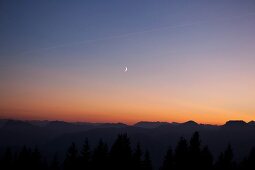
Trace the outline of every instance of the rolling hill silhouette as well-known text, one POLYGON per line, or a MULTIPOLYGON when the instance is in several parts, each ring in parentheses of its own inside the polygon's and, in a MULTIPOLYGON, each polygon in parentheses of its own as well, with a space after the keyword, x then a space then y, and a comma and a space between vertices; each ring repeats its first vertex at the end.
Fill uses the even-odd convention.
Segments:
POLYGON ((239 160, 249 153, 252 147, 255 146, 255 137, 254 133, 255 129, 255 125, 254 121, 246 122, 238 120, 239 121, 228 121, 222 126, 199 124, 193 121, 190 121, 182 123, 154 122, 139 122, 133 125, 128 125, 120 123, 86 123, 80 122, 72 123, 60 121, 31 121, 9 120, 0 120, 0 153, 6 147, 20 148, 24 145, 33 147, 35 146, 39 148, 45 153, 42 154, 53 155, 57 152, 59 153, 60 157, 65 155, 66 148, 74 141, 78 147, 81 147, 85 139, 88 138, 92 147, 96 146, 99 140, 102 139, 111 145, 118 134, 127 133, 133 145, 140 143, 143 148, 150 150, 152 162, 158 168, 163 158, 165 152, 169 146, 175 147, 180 137, 190 138, 195 131, 199 131, 203 145, 208 145, 214 155, 218 156, 222 150, 224 150, 228 144, 232 145, 233 149, 236 154, 234 159, 239 160))

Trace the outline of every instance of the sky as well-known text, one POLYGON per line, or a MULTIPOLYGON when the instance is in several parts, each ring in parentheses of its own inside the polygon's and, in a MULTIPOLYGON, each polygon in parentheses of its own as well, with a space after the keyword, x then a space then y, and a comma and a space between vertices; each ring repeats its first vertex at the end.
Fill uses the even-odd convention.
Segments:
POLYGON ((182 122, 193 120, 200 123, 221 124, 228 120, 243 120, 248 121, 255 120, 255 0, 159 0, 106 0, 46 0, 42 1, 26 0, 0 0, 0 118, 77 121, 96 122, 120 122, 131 124, 140 121, 153 121, 182 122))

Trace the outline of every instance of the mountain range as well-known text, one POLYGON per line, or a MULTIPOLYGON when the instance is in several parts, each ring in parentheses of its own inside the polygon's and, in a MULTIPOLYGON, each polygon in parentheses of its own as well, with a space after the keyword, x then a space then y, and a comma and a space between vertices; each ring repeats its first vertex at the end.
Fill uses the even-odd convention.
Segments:
POLYGON ((215 157, 230 144, 232 145, 235 155, 236 160, 242 159, 246 155, 247 155, 251 148, 255 146, 255 122, 251 121, 247 123, 241 120, 234 120, 228 121, 223 125, 219 125, 199 124, 193 121, 189 121, 182 123, 170 122, 150 122, 142 121, 132 125, 128 125, 121 123, 98 123, 78 122, 50 121, 27 121, 4 119, 0 119, 0 154, 7 146, 18 149, 25 145, 32 147, 37 147, 46 155, 53 155, 57 152, 60 156, 65 155, 66 149, 72 142, 76 143, 78 147, 81 147, 85 139, 88 139, 91 147, 95 147, 99 140, 102 139, 110 145, 112 144, 118 134, 127 133, 133 145, 140 143, 143 148, 149 150, 155 167, 161 164, 161 161, 165 151, 170 145, 173 149, 181 136, 189 140, 191 136, 197 130, 200 134, 201 140, 203 146, 207 145, 211 150, 215 157))

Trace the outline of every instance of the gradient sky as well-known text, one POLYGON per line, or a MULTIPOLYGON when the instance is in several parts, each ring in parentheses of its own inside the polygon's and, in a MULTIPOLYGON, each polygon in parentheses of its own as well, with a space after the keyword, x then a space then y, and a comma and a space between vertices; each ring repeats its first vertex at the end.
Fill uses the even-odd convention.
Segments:
POLYGON ((202 123, 221 124, 230 119, 241 119, 247 121, 255 119, 255 0, 186 0, 167 1, 143 0, 72 0, 68 1, 46 0, 42 1, 14 0, 0 0, 0 118, 65 120, 66 121, 115 122, 133 123, 141 120, 150 121, 176 121, 180 122, 192 120, 202 123), (128 71, 124 72, 125 66, 129 67, 128 71))

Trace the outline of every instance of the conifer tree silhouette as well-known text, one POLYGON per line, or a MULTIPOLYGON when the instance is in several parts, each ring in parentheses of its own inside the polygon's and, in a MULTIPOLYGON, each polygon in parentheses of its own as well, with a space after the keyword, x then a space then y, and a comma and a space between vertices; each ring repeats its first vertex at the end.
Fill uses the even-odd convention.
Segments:
POLYGON ((13 169, 14 168, 13 165, 14 161, 13 163, 14 159, 13 161, 14 158, 13 157, 12 151, 10 147, 7 147, 5 150, 5 152, 2 158, 1 157, 0 165, 0 169, 5 170, 13 169))
POLYGON ((127 135, 128 134, 119 134, 117 138, 112 146, 110 154, 111 158, 111 165, 113 170, 117 170, 121 169, 124 170, 128 170, 132 168, 132 161, 131 159, 132 155, 132 151, 130 145, 130 141, 127 135))
POLYGON ((21 168, 19 169, 24 169, 28 170, 32 169, 31 162, 30 163, 31 159, 31 149, 30 149, 25 146, 24 145, 18 156, 17 161, 17 167, 21 168))
POLYGON ((41 154, 37 148, 36 148, 32 151, 31 156, 31 161, 30 159, 31 168, 33 169, 42 170, 44 167, 42 162, 42 158, 41 154))
POLYGON ((89 170, 91 167, 91 153, 88 141, 88 139, 86 139, 83 145, 81 152, 81 168, 84 170, 89 170))
POLYGON ((216 168, 219 170, 230 170, 234 169, 233 155, 233 151, 231 145, 229 144, 226 150, 222 153, 220 155, 216 164, 216 168))
POLYGON ((202 149, 201 154, 201 160, 200 158, 201 165, 201 169, 206 170, 212 170, 213 166, 213 157, 208 147, 206 146, 202 149))
POLYGON ((79 168, 79 156, 78 151, 75 144, 73 143, 72 143, 68 150, 66 154, 66 157, 64 161, 64 170, 78 170, 79 168))
POLYGON ((186 139, 185 139, 182 137, 181 137, 176 147, 175 151, 174 160, 175 164, 174 165, 174 169, 179 170, 185 170, 189 168, 188 165, 188 145, 186 139))
POLYGON ((98 144, 93 153, 92 158, 92 169, 95 170, 100 170, 109 169, 109 158, 108 147, 106 143, 104 143, 101 139, 98 144))
POLYGON ((252 148, 249 154, 248 158, 248 162, 247 169, 252 170, 250 169, 255 169, 255 148, 252 148))
POLYGON ((140 169, 145 170, 152 170, 153 169, 152 167, 149 151, 146 151, 144 157, 144 159, 142 163, 142 168, 140 169))
POLYGON ((241 164, 239 168, 241 170, 241 169, 244 170, 254 170, 255 168, 255 148, 252 148, 247 158, 244 158, 244 159, 241 164))
POLYGON ((188 155, 188 159, 189 163, 188 162, 189 168, 198 170, 202 169, 201 166, 201 150, 200 146, 201 144, 200 137, 198 132, 195 132, 192 137, 191 137, 188 151, 189 151, 188 155))
POLYGON ((133 155, 133 160, 132 158, 133 162, 133 166, 132 169, 135 170, 141 170, 142 164, 142 159, 141 161, 142 157, 141 159, 142 155, 142 151, 139 142, 136 147, 133 155))
POLYGON ((173 168, 174 161, 173 163, 174 159, 173 161, 173 152, 170 146, 169 149, 168 149, 163 161, 163 166, 162 164, 161 170, 172 170, 173 168))

